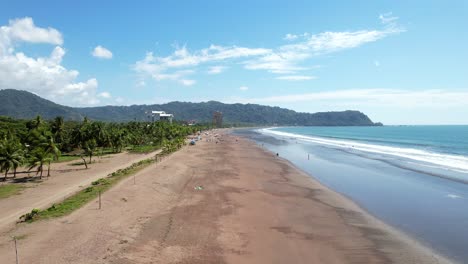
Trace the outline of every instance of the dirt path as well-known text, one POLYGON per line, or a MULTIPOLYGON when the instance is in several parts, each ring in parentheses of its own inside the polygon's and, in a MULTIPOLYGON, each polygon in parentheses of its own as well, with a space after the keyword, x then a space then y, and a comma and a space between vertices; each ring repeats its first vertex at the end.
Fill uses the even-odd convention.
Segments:
MULTIPOLYGON (((44 176, 42 181, 30 182, 25 184, 26 188, 19 195, 15 195, 4 199, 0 199, 0 231, 10 228, 18 219, 23 214, 29 212, 34 208, 42 209, 62 200, 71 194, 75 193, 83 187, 88 185, 95 180, 106 176, 116 170, 130 166, 134 162, 153 157, 157 152, 146 154, 139 154, 121 153, 94 159, 95 163, 92 163, 87 170, 82 166, 76 166, 72 164, 80 161, 78 160, 67 162, 52 164, 51 169, 51 176, 48 178, 44 176)), ((18 180, 22 178, 28 175, 19 175, 18 180)))
POLYGON ((367 216, 357 206, 319 184, 284 161, 244 140, 237 140, 232 136, 224 136, 220 142, 201 142, 194 146, 188 146, 159 163, 138 172, 135 185, 131 177, 103 194, 103 207, 99 211, 96 200, 68 216, 62 218, 19 225, 15 230, 0 235, 0 263, 14 263, 15 257, 11 235, 22 237, 18 242, 20 263, 108 263, 119 264, 144 263, 341 263, 437 263, 431 253, 396 235, 367 216))

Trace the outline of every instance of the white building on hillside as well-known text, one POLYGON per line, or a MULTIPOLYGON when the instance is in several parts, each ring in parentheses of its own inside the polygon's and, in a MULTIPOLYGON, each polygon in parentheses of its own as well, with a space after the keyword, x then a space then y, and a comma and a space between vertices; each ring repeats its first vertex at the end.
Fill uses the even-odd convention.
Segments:
POLYGON ((172 123, 173 118, 173 114, 169 114, 164 111, 150 111, 152 112, 147 112, 148 116, 148 118, 150 118, 152 122, 159 121, 167 121, 171 123, 172 123))

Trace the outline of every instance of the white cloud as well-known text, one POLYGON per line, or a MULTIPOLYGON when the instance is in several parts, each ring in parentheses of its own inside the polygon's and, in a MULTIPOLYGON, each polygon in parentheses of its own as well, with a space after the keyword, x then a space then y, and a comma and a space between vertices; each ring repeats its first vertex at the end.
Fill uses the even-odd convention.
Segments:
POLYGON ((59 64, 61 63, 62 59, 66 52, 62 47, 56 46, 52 52, 49 59, 52 63, 59 64))
POLYGON ((63 103, 67 103, 83 105, 94 104, 98 103, 96 92, 98 85, 98 81, 93 78, 83 82, 77 81, 79 72, 75 70, 70 70, 61 65, 62 60, 66 53, 66 50, 59 46, 55 47, 49 56, 45 57, 30 57, 23 53, 15 51, 15 44, 23 42, 32 43, 44 43, 60 45, 64 42, 61 33, 55 29, 51 28, 41 28, 36 26, 31 18, 22 18, 9 21, 9 25, 0 27, 0 87, 16 89, 29 91, 49 99, 63 103))
POLYGON ((394 16, 393 17, 392 12, 387 12, 389 13, 381 14, 379 15, 379 19, 380 19, 382 24, 387 24, 394 23, 400 18, 398 17, 394 16))
MULTIPOLYGON (((289 76, 304 76, 297 73, 311 68, 301 65, 307 60, 316 56, 358 47, 368 43, 374 42, 394 34, 406 31, 396 24, 397 18, 381 15, 386 21, 382 29, 333 32, 324 32, 316 34, 303 33, 298 35, 287 33, 284 39, 292 42, 272 49, 264 48, 252 48, 244 47, 211 45, 210 47, 192 52, 185 47, 177 47, 171 55, 165 57, 155 56, 152 52, 148 52, 144 58, 133 65, 133 69, 138 73, 140 78, 150 77, 158 81, 165 80, 176 81, 183 84, 182 80, 186 79, 186 75, 181 73, 180 69, 194 69, 199 65, 204 63, 229 62, 243 65, 246 70, 264 70, 277 74, 288 74, 290 75, 279 79, 294 79, 289 76)), ((224 70, 223 66, 212 66, 207 73, 216 74, 224 70)))
POLYGON ((98 58, 107 59, 111 59, 113 56, 112 52, 109 50, 99 45, 95 47, 92 53, 93 56, 98 58))
POLYGON ((285 40, 290 41, 297 40, 299 38, 305 38, 309 36, 310 36, 310 34, 306 32, 307 33, 299 34, 300 35, 294 34, 289 34, 291 33, 286 34, 284 38, 282 39, 285 40))
POLYGON ((111 94, 108 92, 102 92, 98 94, 98 96, 104 98, 108 99, 111 98, 111 94))
POLYGON ((368 43, 374 42, 391 35, 400 33, 406 30, 398 26, 396 23, 397 18, 393 18, 390 23, 386 23, 386 26, 380 30, 364 30, 336 32, 325 32, 313 35, 306 33, 299 35, 287 34, 285 39, 291 40, 295 40, 301 37, 301 40, 293 44, 284 45, 277 48, 273 52, 245 62, 245 68, 252 70, 266 70, 275 73, 283 74, 284 73, 295 73, 299 71, 307 69, 302 66, 298 66, 298 64, 312 57, 339 51, 358 47, 368 43))
POLYGON ((223 46, 211 45, 210 47, 199 51, 191 52, 184 46, 175 50, 172 55, 165 57, 154 56, 152 52, 148 52, 143 60, 138 61, 133 65, 133 69, 142 77, 148 76, 158 81, 165 80, 170 80, 177 81, 184 85, 191 85, 195 83, 195 80, 186 80, 186 75, 191 74, 195 70, 178 70, 189 67, 193 67, 203 63, 222 61, 262 55, 271 52, 270 50, 261 48, 249 48, 234 46, 223 46))
POLYGON ((298 35, 292 34, 288 34, 290 33, 286 34, 284 38, 282 39, 287 40, 294 40, 298 38, 298 35))
POLYGON ((195 80, 183 79, 179 81, 181 82, 181 83, 186 86, 191 86, 197 82, 195 80))
POLYGON ((295 75, 288 75, 286 76, 280 76, 275 79, 277 79, 281 80, 296 81, 300 81, 316 79, 316 77, 314 76, 295 75))
POLYGON ((57 45, 62 45, 63 41, 62 36, 58 30, 51 28, 40 28, 35 26, 32 18, 26 17, 25 18, 9 20, 9 25, 0 27, 0 56, 4 56, 13 53, 14 49, 14 44, 18 42, 41 43, 45 43, 57 45))
POLYGON ((238 88, 242 91, 245 91, 249 89, 247 86, 242 86, 238 88))
POLYGON ((468 101, 468 89, 464 90, 412 90, 390 89, 353 89, 349 90, 341 90, 289 95, 275 96, 260 98, 249 99, 248 102, 257 103, 281 103, 312 102, 330 103, 334 102, 340 104, 360 106, 372 106, 379 107, 384 106, 404 108, 408 108, 429 107, 434 108, 452 106, 465 106, 468 101))
POLYGON ((62 36, 60 32, 53 28, 44 28, 36 27, 31 17, 26 17, 24 18, 9 20, 9 26, 0 26, 0 56, 13 53, 14 48, 13 46, 15 42, 43 43, 58 45, 63 45, 63 40, 62 36))
POLYGON ((370 42, 373 42, 396 32, 384 30, 359 30, 361 31, 343 32, 326 32, 311 36, 311 37, 308 41, 304 43, 306 45, 306 49, 310 49, 314 54, 321 53, 327 53, 336 51, 344 49, 354 48, 370 42))
POLYGON ((218 74, 224 71, 227 67, 223 66, 214 66, 210 67, 207 73, 210 74, 218 74))
POLYGON ((310 55, 285 51, 287 52, 282 52, 272 53, 262 57, 244 62, 246 69, 253 70, 266 70, 270 72, 280 74, 292 73, 306 69, 296 65, 296 62, 306 59, 310 55))

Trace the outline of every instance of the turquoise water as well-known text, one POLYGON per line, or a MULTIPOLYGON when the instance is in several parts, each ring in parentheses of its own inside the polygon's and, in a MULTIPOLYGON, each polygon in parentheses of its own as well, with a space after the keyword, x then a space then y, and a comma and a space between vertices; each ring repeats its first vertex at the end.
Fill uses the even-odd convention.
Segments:
POLYGON ((383 127, 290 127, 267 129, 260 130, 264 133, 285 138, 293 138, 303 142, 312 142, 376 159, 380 159, 398 166, 419 171, 468 183, 468 126, 385 126, 383 127))
POLYGON ((459 263, 468 263, 468 252, 465 247, 468 243, 468 126, 385 126, 383 127, 289 127, 247 130, 236 132, 252 139, 265 148, 289 160, 296 166, 306 172, 326 186, 350 198, 370 213, 387 223, 401 230, 426 246, 459 263))
POLYGON ((468 156, 468 125, 466 126, 394 126, 372 127, 293 127, 277 128, 272 130, 280 131, 309 136, 317 136, 336 139, 352 140, 381 145, 404 147, 405 148, 413 148, 433 152, 449 154, 455 154, 468 156))

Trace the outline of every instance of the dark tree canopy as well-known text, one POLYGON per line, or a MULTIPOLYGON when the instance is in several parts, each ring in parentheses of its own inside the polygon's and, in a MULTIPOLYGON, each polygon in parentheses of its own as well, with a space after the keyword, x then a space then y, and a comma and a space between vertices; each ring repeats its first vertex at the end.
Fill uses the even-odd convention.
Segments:
POLYGON ((145 111, 159 110, 174 114, 176 120, 195 120, 199 122, 211 122, 215 111, 223 112, 223 122, 227 124, 260 125, 292 125, 315 126, 366 126, 379 125, 379 123, 374 123, 364 114, 358 111, 325 112, 315 113, 301 113, 282 108, 252 104, 226 104, 214 101, 197 103, 183 102, 173 102, 157 105, 107 106, 80 108, 76 108, 59 105, 28 92, 9 89, 0 91, 0 115, 26 119, 30 119, 40 115, 46 120, 50 120, 60 115, 66 120, 82 121, 85 116, 93 120, 111 122, 148 121, 145 111))

